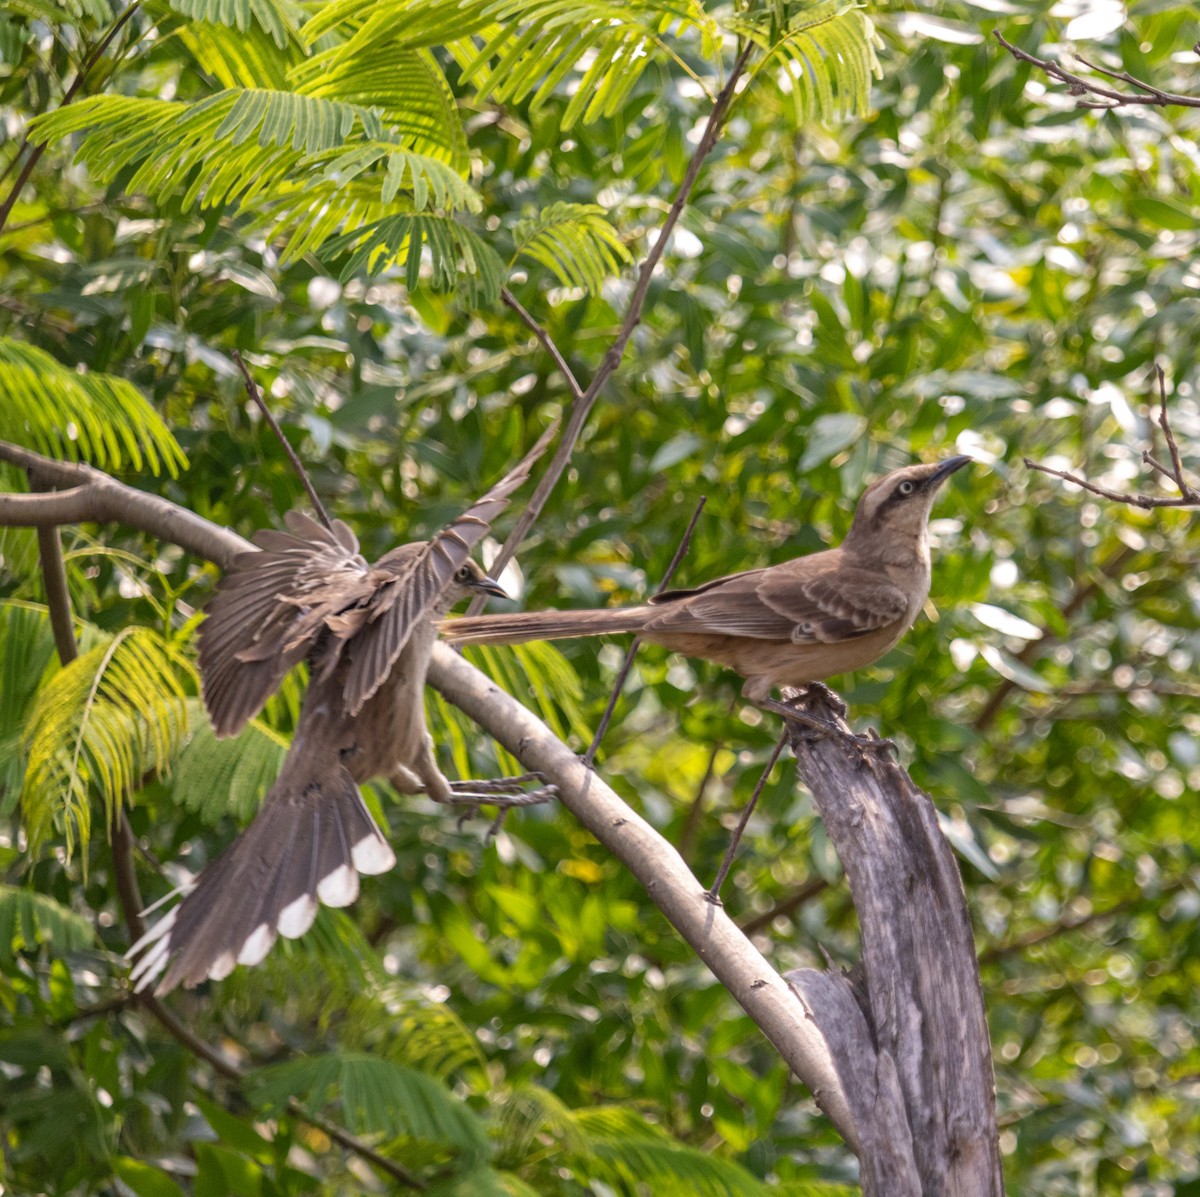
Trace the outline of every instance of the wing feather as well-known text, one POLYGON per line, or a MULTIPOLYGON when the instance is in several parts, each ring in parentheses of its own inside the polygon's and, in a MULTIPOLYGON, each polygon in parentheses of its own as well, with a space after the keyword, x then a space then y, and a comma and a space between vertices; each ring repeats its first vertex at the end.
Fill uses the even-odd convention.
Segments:
POLYGON ((350 529, 338 520, 330 531, 302 512, 287 512, 288 532, 264 528, 254 538, 261 551, 239 554, 218 585, 198 634, 203 697, 217 735, 235 735, 261 707, 287 674, 315 645, 324 626, 324 616, 354 600, 367 583, 368 569, 350 529))
POLYGON ((495 517, 507 506, 511 494, 528 478, 531 468, 544 453, 559 428, 556 420, 542 435, 527 455, 482 497, 425 544, 402 546, 381 558, 374 570, 396 572, 395 579, 384 579, 372 596, 370 622, 357 636, 344 690, 348 711, 355 715, 382 684, 419 621, 427 617, 474 547, 485 537, 495 517), (406 551, 416 549, 410 558, 406 551))

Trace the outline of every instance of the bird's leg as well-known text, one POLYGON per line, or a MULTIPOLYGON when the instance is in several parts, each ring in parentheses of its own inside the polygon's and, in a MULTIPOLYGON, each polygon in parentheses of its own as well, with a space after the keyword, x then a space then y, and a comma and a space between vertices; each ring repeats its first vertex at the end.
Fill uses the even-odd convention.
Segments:
MULTIPOLYGON (((756 699, 756 706, 780 714, 789 724, 802 726, 811 738, 835 738, 851 744, 865 753, 896 751, 896 745, 892 740, 845 732, 833 724, 802 709, 799 705, 807 696, 807 691, 788 701, 780 701, 767 697, 756 699)), ((836 714, 838 705, 845 711, 845 704, 838 698, 834 707, 836 714)))

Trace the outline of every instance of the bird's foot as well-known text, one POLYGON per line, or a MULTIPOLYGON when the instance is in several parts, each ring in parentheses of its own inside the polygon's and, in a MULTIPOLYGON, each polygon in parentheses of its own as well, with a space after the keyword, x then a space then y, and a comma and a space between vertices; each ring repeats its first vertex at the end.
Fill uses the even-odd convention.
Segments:
POLYGON ((439 800, 447 804, 464 806, 468 808, 459 819, 459 828, 474 817, 481 805, 497 806, 497 815, 488 829, 487 838, 492 838, 499 830, 508 811, 516 807, 526 807, 545 803, 557 797, 559 790, 540 773, 532 772, 513 777, 449 782, 450 795, 439 800), (522 787, 531 782, 542 783, 536 788, 527 790, 522 787))
POLYGON ((822 682, 817 681, 808 683, 803 689, 803 697, 819 697, 839 717, 844 718, 848 713, 848 708, 845 702, 829 687, 822 682))
MULTIPOLYGON (((852 733, 830 722, 801 709, 799 705, 808 694, 803 694, 796 699, 784 702, 769 698, 760 699, 756 705, 781 715, 790 725, 802 728, 808 739, 835 739, 853 746, 865 755, 892 751, 898 753, 895 743, 889 739, 880 738, 874 733, 863 735, 852 733)), ((846 712, 845 704, 830 693, 834 709, 840 716, 846 712)), ((811 683, 822 688, 828 690, 819 683, 811 683)))
POLYGON ((448 783, 454 803, 475 801, 490 804, 512 806, 524 806, 540 804, 557 796, 557 787, 547 782, 545 776, 537 771, 511 777, 490 779, 453 781, 448 783), (524 786, 530 782, 540 783, 539 788, 525 791, 524 786))

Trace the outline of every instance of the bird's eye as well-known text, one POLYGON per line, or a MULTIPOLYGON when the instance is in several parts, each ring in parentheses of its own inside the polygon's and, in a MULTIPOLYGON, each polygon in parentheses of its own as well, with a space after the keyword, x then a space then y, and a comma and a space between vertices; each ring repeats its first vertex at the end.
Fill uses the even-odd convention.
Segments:
POLYGON ((904 480, 898 485, 896 493, 901 496, 909 496, 915 491, 915 484, 909 480, 904 480))
POLYGON ((456 577, 459 582, 468 582, 471 578, 472 575, 469 566, 464 565, 457 570, 456 577))

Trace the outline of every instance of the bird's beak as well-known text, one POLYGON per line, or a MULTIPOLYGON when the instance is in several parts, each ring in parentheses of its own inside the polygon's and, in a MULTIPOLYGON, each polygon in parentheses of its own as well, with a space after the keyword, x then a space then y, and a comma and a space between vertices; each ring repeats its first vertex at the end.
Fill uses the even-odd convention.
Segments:
POLYGON ((936 488, 951 474, 973 462, 973 458, 966 455, 956 455, 941 463, 933 473, 927 478, 927 485, 932 488, 936 488))
POLYGON ((512 598, 496 580, 486 575, 485 575, 472 583, 472 587, 483 593, 506 599, 512 598))

